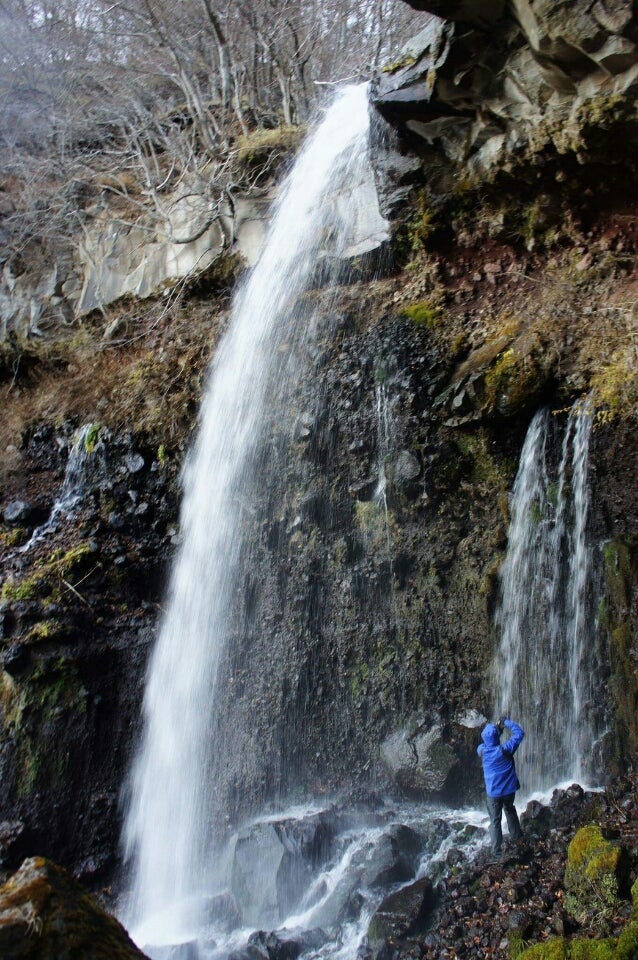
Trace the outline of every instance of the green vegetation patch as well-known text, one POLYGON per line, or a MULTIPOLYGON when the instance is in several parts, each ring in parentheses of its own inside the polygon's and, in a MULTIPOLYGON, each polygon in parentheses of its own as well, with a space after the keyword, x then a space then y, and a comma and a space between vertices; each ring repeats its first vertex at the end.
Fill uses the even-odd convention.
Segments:
POLYGON ((46 789, 60 783, 64 777, 68 762, 68 742, 52 738, 51 731, 60 729, 60 715, 65 715, 73 724, 86 713, 86 691, 82 684, 75 663, 62 657, 37 663, 32 671, 17 682, 7 675, 2 673, 0 689, 5 724, 12 729, 17 751, 17 793, 24 798, 36 790, 46 789))
POLYGON ((619 884, 623 868, 623 852, 620 846, 604 838, 598 825, 588 825, 577 831, 568 848, 565 881, 566 894, 565 901, 565 909, 581 923, 588 921, 593 925, 601 925, 612 916, 618 906, 619 884))
POLYGON ((92 423, 88 427, 84 436, 84 446, 86 454, 92 454, 99 439, 100 428, 100 424, 92 423))
POLYGON ((29 532, 25 529, 21 527, 17 527, 0 533, 0 544, 8 548, 18 547, 25 543, 29 538, 29 532))
POLYGON ((638 416, 638 369, 636 365, 636 351, 634 342, 627 342, 612 353, 611 357, 593 377, 591 381, 592 396, 597 409, 596 417, 599 422, 612 422, 616 420, 626 420, 638 416))
POLYGON ((441 308, 429 301, 422 301, 403 308, 402 312, 417 325, 432 329, 440 325, 443 316, 441 308))
POLYGON ((515 950, 512 954, 512 960, 635 960, 638 955, 638 925, 635 921, 628 925, 619 938, 590 939, 580 938, 569 940, 562 938, 554 938, 542 943, 536 944, 520 952, 515 950))
MULTIPOLYGON (((91 573, 90 564, 95 561, 96 547, 92 542, 82 541, 68 551, 55 550, 49 558, 39 561, 34 572, 29 576, 19 580, 12 578, 5 581, 0 592, 0 600, 7 602, 29 600, 50 596, 58 603, 67 594, 74 591, 77 579, 91 573)), ((101 565, 97 562, 95 568, 101 565)))

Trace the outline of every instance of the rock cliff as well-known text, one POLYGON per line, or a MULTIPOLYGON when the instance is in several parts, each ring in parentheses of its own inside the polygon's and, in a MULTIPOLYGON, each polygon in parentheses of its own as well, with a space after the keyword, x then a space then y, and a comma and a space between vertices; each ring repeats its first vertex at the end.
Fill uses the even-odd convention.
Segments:
MULTIPOLYGON (((271 482, 257 486, 246 517, 245 573, 236 600, 235 634, 223 667, 225 768, 210 773, 233 824, 271 798, 346 792, 353 798, 373 789, 461 802, 478 796, 474 725, 493 708, 489 672, 495 637, 494 617, 508 526, 508 500, 527 426, 537 407, 548 404, 560 425, 574 398, 590 393, 597 412, 592 453, 592 536, 600 578, 599 639, 607 654, 599 688, 610 726, 604 749, 606 773, 623 769, 638 745, 636 659, 637 440, 636 316, 638 216, 635 170, 635 16, 629 3, 465 3, 419 5, 455 20, 427 28, 378 82, 373 99, 382 117, 374 147, 383 203, 393 234, 375 260, 356 258, 350 280, 327 302, 311 372, 265 455, 263 470, 271 482), (297 439, 283 469, 278 455, 292 424, 297 439)), ((2 435, 2 616, 0 849, 7 868, 34 852, 54 857, 96 885, 114 876, 121 811, 119 797, 136 731, 146 656, 159 616, 167 567, 178 537, 179 472, 194 424, 209 352, 227 322, 228 288, 239 264, 226 260, 168 299, 151 299, 142 312, 133 300, 90 314, 43 350, 29 346, 5 365, 6 412, 2 435), (46 526, 65 481, 78 427, 90 424, 76 502, 46 526)))

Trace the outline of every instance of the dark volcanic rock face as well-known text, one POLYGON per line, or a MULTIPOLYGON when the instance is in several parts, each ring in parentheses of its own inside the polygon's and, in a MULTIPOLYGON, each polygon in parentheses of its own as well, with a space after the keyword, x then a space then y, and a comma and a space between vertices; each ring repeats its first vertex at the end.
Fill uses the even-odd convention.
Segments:
MULTIPOLYGON (((600 130, 616 130, 635 144, 637 134, 634 109, 638 35, 633 5, 627 0, 615 4, 577 2, 559 5, 542 1, 506 4, 497 0, 444 2, 416 0, 411 5, 443 17, 445 22, 424 21, 424 31, 408 43, 378 81, 373 99, 381 114, 400 130, 408 145, 422 157, 428 173, 428 190, 435 204, 451 193, 511 173, 525 180, 530 168, 557 156, 574 153, 581 163, 605 151, 604 163, 633 165, 630 155, 605 149, 600 130)), ((609 133, 607 147, 613 145, 614 133, 609 133)))
POLYGON ((165 529, 174 520, 175 496, 169 489, 173 473, 133 447, 130 438, 115 440, 105 430, 82 471, 75 477, 77 502, 59 511, 48 526, 45 519, 64 485, 64 451, 52 430, 30 437, 25 447, 25 483, 38 486, 42 507, 41 527, 20 527, 18 540, 10 530, 3 545, 4 577, 1 608, 2 642, 0 767, 3 786, 0 817, 21 826, 0 840, 3 867, 15 867, 25 853, 38 851, 71 865, 84 880, 96 880, 112 871, 118 844, 120 793, 138 723, 146 657, 155 630, 171 536, 165 529))

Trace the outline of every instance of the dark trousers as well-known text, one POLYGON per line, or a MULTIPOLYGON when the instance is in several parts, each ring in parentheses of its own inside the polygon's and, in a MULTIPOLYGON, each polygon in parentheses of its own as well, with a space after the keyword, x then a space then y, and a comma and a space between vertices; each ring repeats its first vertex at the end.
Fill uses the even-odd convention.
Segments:
POLYGON ((519 840, 522 836, 522 831, 514 803, 515 793, 503 797, 495 798, 487 796, 487 807, 490 819, 490 836, 493 855, 497 855, 501 852, 503 839, 501 823, 503 808, 505 812, 509 835, 512 840, 519 840))

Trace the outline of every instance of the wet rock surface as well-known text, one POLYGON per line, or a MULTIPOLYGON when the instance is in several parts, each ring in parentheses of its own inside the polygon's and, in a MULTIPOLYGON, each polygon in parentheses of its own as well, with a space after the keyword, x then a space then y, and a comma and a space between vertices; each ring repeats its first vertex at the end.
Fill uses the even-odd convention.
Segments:
POLYGON ((21 518, 20 540, 2 544, 4 577, 0 601, 1 649, 0 699, 3 724, 0 753, 3 790, 0 805, 6 824, 0 843, 4 868, 15 869, 25 854, 39 852, 72 865, 78 878, 96 884, 113 872, 118 844, 120 793, 130 756, 131 736, 137 727, 142 680, 147 652, 155 631, 167 560, 173 548, 166 526, 175 521, 176 498, 170 487, 170 471, 149 457, 147 462, 128 438, 118 440, 104 435, 74 480, 76 494, 57 514, 54 506, 67 481, 65 474, 74 437, 44 430, 25 440, 25 481, 38 484, 38 515, 21 518), (122 530, 112 524, 113 515, 122 517, 122 530))

